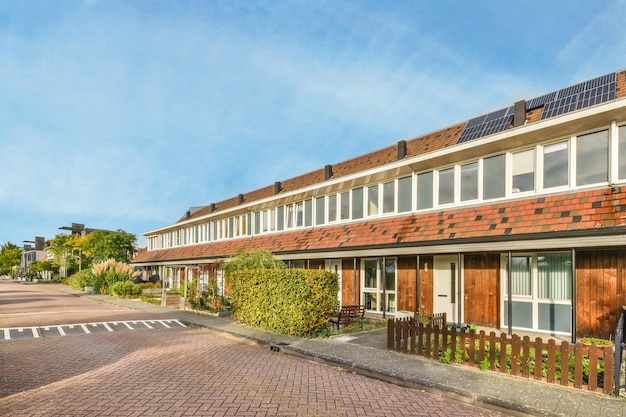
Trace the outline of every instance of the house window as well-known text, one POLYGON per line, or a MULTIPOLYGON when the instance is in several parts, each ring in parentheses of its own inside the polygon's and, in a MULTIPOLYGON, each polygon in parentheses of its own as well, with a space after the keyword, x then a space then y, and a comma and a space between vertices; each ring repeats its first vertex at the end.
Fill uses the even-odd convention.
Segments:
MULTIPOLYGON (((511 293, 512 327, 521 329, 555 334, 571 334, 572 265, 570 252, 541 252, 529 254, 514 254, 511 259, 511 293)), ((508 290, 508 282, 505 271, 502 276, 505 277, 503 309, 504 324, 508 325, 509 321, 508 290)))
POLYGON ((433 206, 433 171, 422 173, 417 175, 417 210, 432 208, 433 206))
POLYGON ((321 197, 317 197, 315 200, 316 219, 315 222, 316 225, 320 225, 324 224, 325 220, 325 197, 323 196, 321 197))
POLYGON ((535 152, 534 148, 529 150, 512 154, 512 161, 513 165, 512 170, 512 183, 513 187, 512 192, 515 193, 531 191, 535 190, 535 152))
POLYGON ((502 154, 483 159, 483 199, 487 200, 506 196, 505 195, 505 155, 502 154))
POLYGON ((340 216, 341 220, 348 220, 350 217, 350 204, 349 191, 347 191, 340 194, 340 216))
POLYGON ((254 213, 255 216, 254 221, 255 223, 254 232, 256 235, 260 234, 261 230, 261 213, 258 211, 254 213))
POLYGON ((440 205, 445 204, 449 204, 454 202, 454 168, 449 168, 444 170, 439 171, 439 198, 438 202, 440 205))
POLYGON ((386 311, 394 314, 396 310, 397 262, 395 258, 377 258, 373 259, 364 259, 362 262, 362 273, 364 278, 362 285, 362 297, 367 310, 378 312, 386 311))
POLYGON ((305 200, 304 205, 304 224, 307 228, 308 227, 312 226, 312 220, 313 201, 314 200, 310 199, 309 200, 305 200))
POLYGON ((368 196, 368 216, 379 215, 379 188, 378 184, 375 185, 371 186, 367 188, 368 196))
POLYGON ((276 208, 272 208, 274 209, 270 209, 269 214, 269 222, 271 232, 276 230, 276 208))
POLYGON ((338 195, 335 194, 328 196, 328 220, 329 222, 333 222, 337 220, 337 196, 338 195))
POLYGON ((293 228, 294 222, 294 208, 293 204, 290 204, 286 206, 287 210, 287 215, 286 213, 287 221, 287 228, 293 228))
POLYGON ((543 149, 543 188, 549 188, 563 186, 567 186, 569 183, 569 152, 568 141, 558 143, 546 146, 543 149))
POLYGON ((463 201, 474 200, 478 198, 478 162, 475 162, 467 164, 461 166, 461 200, 463 201))
POLYGON ((296 203, 296 226, 298 227, 302 227, 304 223, 304 213, 303 204, 303 202, 296 203))
POLYGON ((269 228, 268 214, 268 210, 264 210, 260 213, 262 213, 261 219, 262 224, 262 228, 263 232, 267 232, 269 228))
POLYGON ((412 210, 412 175, 407 177, 401 178, 398 181, 398 212, 407 212, 412 210))
POLYGON ((228 237, 233 239, 235 226, 234 223, 234 218, 229 218, 228 221, 228 237))
POLYGON ((284 230, 285 222, 285 206, 278 206, 277 209, 277 230, 281 231, 284 230))
POLYGON ((598 183, 608 181, 608 130, 602 131, 580 136, 576 139, 576 185, 584 185, 598 183))
POLYGON ((359 219, 363 218, 363 187, 357 188, 352 190, 352 219, 359 219))
POLYGON ((383 201, 382 205, 383 209, 383 213, 391 213, 395 211, 395 182, 391 181, 383 184, 383 201))
POLYGON ((618 173, 619 179, 626 179, 626 126, 622 126, 619 128, 618 149, 618 173))

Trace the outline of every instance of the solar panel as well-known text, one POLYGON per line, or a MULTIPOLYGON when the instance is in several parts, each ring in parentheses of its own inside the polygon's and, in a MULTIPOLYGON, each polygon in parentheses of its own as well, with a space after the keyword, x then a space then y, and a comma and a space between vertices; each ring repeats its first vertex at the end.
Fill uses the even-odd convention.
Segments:
MULTIPOLYGON (((527 101, 525 107, 527 111, 538 108, 543 107, 541 118, 543 120, 570 112, 606 102, 616 98, 616 73, 614 72, 537 97, 527 101)), ((509 129, 514 117, 514 105, 472 119, 468 121, 457 143, 462 143, 509 129)))
POLYGON ((602 103, 615 99, 616 87, 616 73, 611 73, 600 77, 559 90, 556 94, 555 100, 545 103, 541 118, 542 120, 564 114, 575 110, 579 110, 584 108, 602 103))
POLYGON ((556 96, 556 92, 552 92, 542 96, 532 99, 526 102, 526 111, 529 111, 543 106, 548 102, 549 102, 553 101, 556 96))
POLYGON ((512 106, 507 108, 501 109, 478 117, 470 120, 467 124, 462 134, 457 143, 461 143, 500 132, 509 128, 513 120, 514 112, 514 107, 512 106))

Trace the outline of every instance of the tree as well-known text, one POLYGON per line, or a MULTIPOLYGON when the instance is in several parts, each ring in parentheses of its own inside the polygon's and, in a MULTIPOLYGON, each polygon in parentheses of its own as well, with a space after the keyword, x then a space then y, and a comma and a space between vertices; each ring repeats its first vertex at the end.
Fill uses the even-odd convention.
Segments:
POLYGON ((9 273, 16 266, 20 265, 21 261, 22 250, 16 245, 11 243, 12 242, 8 242, 0 248, 0 262, 1 270, 5 273, 9 273))
POLYGON ((121 230, 115 231, 101 230, 97 230, 85 236, 74 234, 70 235, 60 234, 50 240, 48 249, 54 254, 55 262, 63 266, 63 261, 68 269, 81 270, 90 267, 94 262, 101 262, 108 259, 113 259, 120 262, 129 262, 131 254, 136 253, 136 236, 121 230))
POLYGON ((58 234, 48 242, 47 250, 53 254, 55 263, 65 270, 71 275, 75 269, 81 270, 83 266, 83 247, 85 238, 77 234, 65 235, 67 234, 58 234))
POLYGON ((3 266, 7 267, 11 267, 19 265, 21 261, 21 257, 22 251, 18 246, 10 242, 8 242, 0 248, 0 262, 3 266))
POLYGON ((137 239, 136 235, 128 233, 122 230, 113 231, 103 230, 96 230, 85 237, 82 247, 84 253, 90 261, 96 260, 101 261, 109 259, 113 259, 119 262, 129 262, 131 255, 136 252, 136 243, 137 239))
POLYGON ((242 247, 237 250, 237 254, 226 262, 224 264, 222 268, 226 273, 228 275, 235 271, 250 269, 282 269, 286 268, 285 263, 278 259, 270 252, 259 248, 254 251, 247 251, 245 247, 242 247))

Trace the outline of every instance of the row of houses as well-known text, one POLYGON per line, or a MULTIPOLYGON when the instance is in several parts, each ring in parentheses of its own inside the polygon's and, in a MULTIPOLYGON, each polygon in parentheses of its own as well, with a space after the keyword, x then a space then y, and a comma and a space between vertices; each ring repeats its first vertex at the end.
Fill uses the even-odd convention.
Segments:
POLYGON ((132 262, 148 275, 159 274, 170 287, 196 276, 203 282, 213 279, 223 282, 219 265, 240 248, 269 250, 292 267, 336 270, 340 280, 339 301, 344 305, 365 304, 368 314, 383 318, 400 315, 402 311, 445 312, 449 321, 513 331, 524 331, 576 338, 587 336, 610 337, 626 299, 626 71, 620 70, 528 100, 521 100, 508 107, 375 151, 209 205, 191 208, 176 222, 145 233, 148 245, 132 262))

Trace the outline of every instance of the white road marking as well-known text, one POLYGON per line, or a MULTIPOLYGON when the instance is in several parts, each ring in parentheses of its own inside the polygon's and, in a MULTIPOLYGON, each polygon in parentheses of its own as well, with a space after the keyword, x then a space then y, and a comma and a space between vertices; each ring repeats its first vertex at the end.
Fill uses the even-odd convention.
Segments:
MULTIPOLYGON (((56 329, 60 336, 68 336, 63 327, 70 329, 81 328, 85 334, 92 334, 93 332, 88 326, 96 327, 101 326, 105 328, 108 332, 113 332, 116 330, 111 326, 123 325, 130 330, 141 330, 130 325, 144 325, 146 329, 158 329, 153 324, 160 323, 163 328, 171 329, 173 324, 184 328, 188 327, 178 320, 174 319, 168 320, 145 320, 123 321, 98 322, 90 323, 78 323, 59 325, 53 325, 26 327, 4 328, 0 328, 0 334, 4 334, 4 341, 12 340, 11 335, 11 330, 26 335, 25 330, 30 330, 32 334, 32 338, 40 338, 44 337, 44 331, 50 331, 50 329, 56 329)), ((54 335, 49 336, 54 338, 54 335)))

